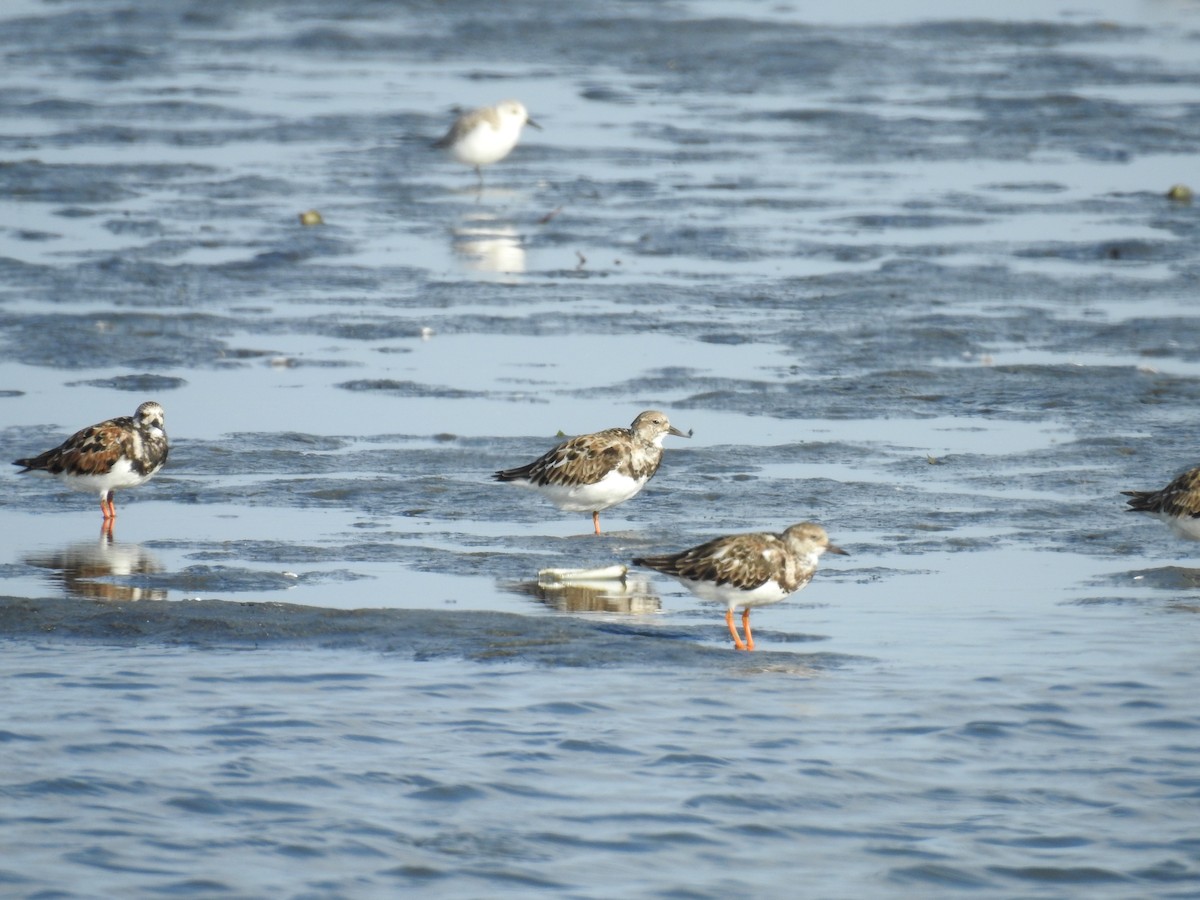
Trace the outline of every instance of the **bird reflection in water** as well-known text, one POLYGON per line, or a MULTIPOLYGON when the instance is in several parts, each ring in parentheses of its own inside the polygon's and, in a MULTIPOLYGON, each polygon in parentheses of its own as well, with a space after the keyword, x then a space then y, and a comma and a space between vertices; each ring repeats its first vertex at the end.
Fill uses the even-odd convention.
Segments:
POLYGON ((166 600, 168 595, 167 590, 136 583, 140 577, 164 572, 163 566, 141 545, 116 542, 110 531, 102 530, 99 540, 72 544, 60 550, 28 555, 24 560, 25 564, 46 570, 46 578, 68 597, 112 601, 166 600))
POLYGON ((661 597, 652 589, 649 577, 629 576, 624 573, 625 566, 616 566, 609 569, 587 570, 562 570, 548 569, 540 571, 537 581, 516 583, 508 586, 514 592, 530 595, 557 611, 571 613, 610 613, 630 615, 649 615, 661 612, 661 597))
POLYGON ((521 275, 526 271, 526 254, 519 235, 513 226, 487 213, 476 213, 465 216, 461 224, 453 229, 453 253, 462 260, 468 269, 479 273, 492 273, 503 276, 521 275))

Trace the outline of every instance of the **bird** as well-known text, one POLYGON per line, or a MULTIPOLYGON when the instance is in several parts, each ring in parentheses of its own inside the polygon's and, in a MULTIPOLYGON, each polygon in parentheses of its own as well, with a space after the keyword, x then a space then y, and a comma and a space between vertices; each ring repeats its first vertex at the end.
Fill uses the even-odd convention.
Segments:
POLYGON ((719 537, 681 552, 633 559, 633 563, 674 577, 701 599, 726 603, 727 609, 725 620, 737 650, 753 650, 755 646, 750 626, 750 610, 754 607, 775 604, 805 587, 816 572, 819 557, 826 552, 849 556, 845 550, 831 543, 826 531, 816 523, 806 521, 789 527, 781 533, 745 533, 719 537), (743 607, 742 622, 745 640, 738 635, 734 620, 734 608, 743 607))
POLYGON ((536 490, 562 510, 592 513, 595 535, 601 535, 599 512, 630 499, 638 494, 658 469, 663 455, 662 440, 668 435, 691 438, 692 432, 684 432, 672 425, 664 413, 656 410, 647 410, 639 414, 628 428, 617 427, 568 439, 527 465, 495 472, 493 478, 501 482, 509 482, 536 490))
POLYGON ((59 478, 70 489, 98 492, 105 526, 109 532, 116 517, 114 494, 116 489, 138 486, 153 477, 166 463, 169 448, 162 405, 153 401, 140 403, 133 415, 113 418, 78 431, 58 446, 33 457, 18 459, 12 464, 23 467, 19 473, 59 478))
POLYGON ((482 188, 483 180, 481 167, 494 163, 506 157, 518 143, 524 125, 541 130, 541 126, 532 120, 523 104, 515 100, 506 100, 494 106, 482 107, 461 113, 444 136, 433 144, 434 148, 447 150, 455 160, 474 168, 482 188))
POLYGON ((1163 488, 1156 491, 1142 491, 1130 490, 1120 492, 1132 499, 1126 500, 1128 511, 1152 513, 1164 521, 1178 536, 1192 540, 1200 540, 1200 467, 1195 467, 1179 475, 1163 488))

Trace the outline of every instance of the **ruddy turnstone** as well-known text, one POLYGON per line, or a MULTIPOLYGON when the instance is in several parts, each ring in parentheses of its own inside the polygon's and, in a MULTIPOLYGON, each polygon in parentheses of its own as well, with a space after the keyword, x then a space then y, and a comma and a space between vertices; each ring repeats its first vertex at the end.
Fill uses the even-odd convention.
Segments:
POLYGON ((721 537, 687 550, 671 554, 633 559, 633 563, 673 576, 701 599, 727 603, 726 623, 738 650, 754 650, 754 643, 750 627, 750 608, 777 603, 806 586, 815 574, 819 558, 824 551, 847 556, 846 551, 832 544, 823 528, 811 521, 789 526, 781 535, 766 533, 748 533, 721 537), (736 606, 744 607, 742 621, 745 641, 737 633, 733 615, 736 606))
POLYGON ((494 106, 484 107, 461 113, 443 137, 433 144, 435 148, 447 150, 457 161, 474 168, 482 186, 482 166, 494 163, 506 157, 518 143, 523 126, 528 125, 541 131, 541 126, 532 120, 523 104, 515 100, 506 100, 494 106))
POLYGON ((535 489, 562 510, 592 512, 595 534, 600 535, 599 512, 630 499, 639 493, 659 467, 663 453, 662 442, 667 434, 691 438, 691 431, 686 433, 671 425, 663 412, 648 410, 638 415, 629 428, 613 428, 572 438, 560 444, 533 462, 524 466, 495 472, 496 481, 509 482, 535 489))
POLYGON ((1123 495, 1129 496, 1128 511, 1152 513, 1165 522, 1179 536, 1193 540, 1200 540, 1200 467, 1195 467, 1179 475, 1163 488, 1157 491, 1122 491, 1123 495))
POLYGON ((109 528, 116 517, 114 490, 137 486, 148 480, 162 468, 168 456, 168 440, 164 427, 164 409, 156 402, 148 401, 139 405, 132 417, 117 417, 80 430, 57 447, 34 457, 16 460, 13 465, 24 466, 20 472, 59 478, 71 489, 98 492, 105 523, 109 528))

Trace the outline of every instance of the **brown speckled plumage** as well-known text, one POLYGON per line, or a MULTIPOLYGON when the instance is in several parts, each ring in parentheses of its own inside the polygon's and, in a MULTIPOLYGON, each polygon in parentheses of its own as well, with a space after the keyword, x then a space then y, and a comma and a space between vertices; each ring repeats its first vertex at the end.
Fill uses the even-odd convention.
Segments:
POLYGON ((157 402, 148 401, 140 404, 134 415, 113 418, 78 431, 57 447, 33 457, 16 460, 14 464, 23 467, 20 474, 31 473, 57 477, 74 489, 98 491, 105 521, 115 518, 113 490, 143 483, 160 470, 165 463, 169 452, 163 409, 157 402))
POLYGON ((596 533, 599 533, 598 512, 635 496, 658 469, 663 455, 662 440, 666 435, 691 436, 671 425, 664 413, 648 409, 637 416, 629 428, 613 428, 568 439, 527 465, 496 472, 493 477, 496 481, 517 483, 537 490, 563 510, 592 512, 596 533))
POLYGON ((1156 491, 1125 491, 1121 493, 1131 498, 1127 502, 1129 511, 1148 513, 1160 517, 1179 536, 1193 540, 1200 540, 1200 466, 1179 475, 1163 488, 1156 491))
POLYGON ((524 466, 496 472, 494 478, 499 481, 527 480, 536 485, 556 485, 594 484, 613 471, 634 479, 648 479, 656 473, 661 463, 663 449, 651 442, 639 437, 636 429, 639 424, 636 420, 632 428, 613 428, 568 439, 534 461, 524 466))
POLYGON ((1200 466, 1180 474, 1162 489, 1155 491, 1122 491, 1122 494, 1131 497, 1127 502, 1130 511, 1155 513, 1173 516, 1186 516, 1200 519, 1200 466))
POLYGON ((806 522, 791 526, 783 534, 761 533, 738 534, 718 538, 679 553, 634 559, 633 562, 681 579, 751 591, 771 580, 778 584, 782 592, 790 594, 805 586, 812 578, 816 569, 807 565, 804 555, 809 546, 836 553, 845 553, 830 543, 823 529, 812 523, 806 522))
POLYGON ((789 526, 782 534, 750 533, 725 536, 677 553, 637 558, 633 562, 679 579, 692 592, 705 599, 723 602, 727 605, 726 621, 737 649, 752 649, 754 645, 749 625, 750 608, 779 602, 808 584, 815 574, 819 557, 825 552, 846 555, 846 551, 832 544, 823 528, 811 521, 789 526), (733 623, 733 609, 742 605, 745 641, 739 636, 733 623))

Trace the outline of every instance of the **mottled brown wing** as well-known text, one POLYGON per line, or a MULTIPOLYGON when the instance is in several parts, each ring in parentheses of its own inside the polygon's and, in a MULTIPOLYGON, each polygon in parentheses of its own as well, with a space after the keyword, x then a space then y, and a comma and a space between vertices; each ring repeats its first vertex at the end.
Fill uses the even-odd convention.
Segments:
POLYGON ((630 434, 628 429, 615 428, 591 434, 575 437, 560 444, 537 460, 525 466, 497 472, 495 476, 500 481, 527 480, 536 485, 591 484, 600 480, 621 463, 630 434))
POLYGON ((1123 491, 1122 493, 1133 498, 1127 501, 1130 511, 1137 511, 1157 513, 1178 517, 1200 517, 1200 466, 1181 474, 1160 491, 1123 491))
POLYGON ((696 581, 707 581, 719 585, 727 584, 745 590, 757 588, 770 579, 778 577, 783 570, 786 552, 782 542, 772 534, 749 534, 719 538, 694 548, 672 555, 634 559, 635 564, 640 564, 670 575, 696 581))
POLYGON ((133 425, 131 417, 119 417, 80 430, 57 447, 30 459, 17 460, 15 464, 25 466, 25 470, 43 470, 55 475, 67 471, 78 474, 97 475, 109 472, 130 441, 129 431, 133 425))

